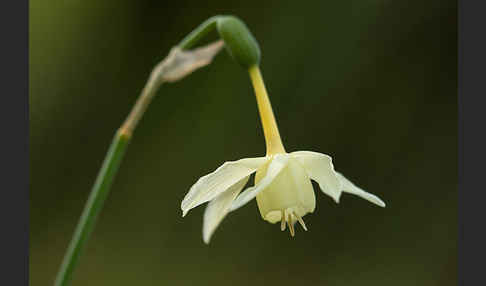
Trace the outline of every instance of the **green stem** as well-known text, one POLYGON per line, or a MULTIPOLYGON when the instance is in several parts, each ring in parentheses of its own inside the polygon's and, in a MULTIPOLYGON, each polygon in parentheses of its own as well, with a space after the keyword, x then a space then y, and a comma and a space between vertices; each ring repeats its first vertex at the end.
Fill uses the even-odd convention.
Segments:
POLYGON ((93 230, 97 218, 110 189, 112 183, 126 150, 130 138, 121 132, 117 132, 109 149, 86 204, 66 253, 55 282, 55 286, 68 285, 72 277, 73 272, 78 262, 81 252, 93 230))
MULTIPOLYGON (((91 233, 93 230, 98 216, 108 195, 113 180, 116 175, 127 146, 138 123, 155 95, 157 90, 163 82, 163 76, 166 71, 163 61, 154 68, 142 92, 127 118, 116 134, 105 158, 94 185, 92 189, 67 250, 55 281, 55 286, 62 286, 69 285, 83 249, 87 242, 91 233)), ((207 20, 187 36, 178 46, 182 49, 188 49, 194 45, 204 36, 216 26, 217 15, 207 20)))
POLYGON ((93 229, 100 211, 109 192, 113 180, 117 172, 121 161, 125 153, 126 148, 134 130, 151 101, 162 83, 160 79, 163 72, 159 64, 152 72, 146 85, 127 118, 116 134, 109 149, 86 204, 66 253, 55 281, 55 286, 64 286, 69 284, 83 248, 87 241, 93 229))
POLYGON ((216 24, 218 19, 222 17, 220 16, 213 16, 202 23, 182 40, 178 45, 183 50, 192 48, 196 43, 210 32, 216 28, 216 24))

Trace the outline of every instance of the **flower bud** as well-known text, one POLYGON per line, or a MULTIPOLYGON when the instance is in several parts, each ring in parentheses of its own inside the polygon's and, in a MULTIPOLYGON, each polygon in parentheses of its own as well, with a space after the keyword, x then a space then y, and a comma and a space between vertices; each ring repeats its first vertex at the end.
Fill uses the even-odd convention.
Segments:
POLYGON ((216 26, 221 38, 225 41, 226 48, 232 57, 241 65, 246 68, 259 64, 261 52, 258 43, 245 24, 237 18, 233 16, 223 16, 218 18, 216 26))

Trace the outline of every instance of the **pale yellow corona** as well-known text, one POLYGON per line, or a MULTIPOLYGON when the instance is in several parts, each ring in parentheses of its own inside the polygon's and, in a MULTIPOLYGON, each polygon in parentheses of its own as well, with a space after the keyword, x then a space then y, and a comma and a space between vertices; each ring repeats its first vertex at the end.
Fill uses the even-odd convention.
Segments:
POLYGON ((303 229, 308 230, 303 218, 306 214, 314 212, 316 204, 315 194, 310 180, 317 181, 321 190, 332 198, 338 204, 342 192, 350 193, 361 197, 381 207, 385 207, 385 203, 376 196, 359 188, 335 170, 330 156, 316 152, 302 151, 287 153, 282 143, 270 101, 258 66, 254 66, 249 69, 250 76, 255 92, 266 143, 267 152, 265 157, 249 158, 227 162, 211 173, 200 178, 191 188, 181 203, 181 207, 184 217, 189 210, 204 203, 209 202, 204 214, 203 227, 203 240, 208 243, 216 228, 228 213, 237 209, 255 198, 262 218, 271 223, 280 222, 280 227, 283 232, 288 226, 291 237, 295 235, 295 224, 299 223, 303 229), (249 179, 250 175, 256 171, 255 184, 242 192, 249 179))
MULTIPOLYGON (((271 223, 275 223, 281 221, 282 230, 284 230, 287 222, 291 235, 294 236, 293 223, 298 221, 306 231, 302 217, 308 213, 314 212, 316 202, 312 185, 310 180, 303 167, 294 159, 290 157, 286 166, 265 190, 257 194, 256 199, 259 210, 263 219, 271 223)), ((256 171, 255 184, 258 184, 266 174, 266 168, 264 167, 256 171)))

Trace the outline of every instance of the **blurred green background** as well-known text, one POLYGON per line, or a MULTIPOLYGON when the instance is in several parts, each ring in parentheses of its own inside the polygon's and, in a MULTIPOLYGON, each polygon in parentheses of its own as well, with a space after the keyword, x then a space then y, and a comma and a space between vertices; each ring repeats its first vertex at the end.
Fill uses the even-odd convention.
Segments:
POLYGON ((203 207, 195 208, 185 219, 181 217, 180 202, 193 183, 201 176, 214 170, 225 161, 264 155, 265 146, 253 92, 247 73, 234 63, 226 52, 219 54, 211 65, 174 84, 162 87, 136 132, 91 239, 75 273, 73 285, 395 285, 455 285, 457 281, 457 96, 457 22, 456 1, 368 1, 364 0, 326 1, 213 1, 202 4, 195 1, 52 1, 30 0, 30 279, 32 285, 48 285, 52 283, 85 202, 113 135, 131 108, 154 65, 166 56, 170 48, 206 18, 218 14, 235 14, 245 21, 259 42, 262 50, 262 70, 287 151, 310 150, 332 155, 336 169, 365 189, 381 197, 388 205, 384 210, 352 195, 343 195, 339 206, 316 188, 317 206, 315 213, 304 217, 310 232, 304 233, 299 227, 295 239, 261 219, 254 201, 226 218, 207 247, 201 235, 203 207))

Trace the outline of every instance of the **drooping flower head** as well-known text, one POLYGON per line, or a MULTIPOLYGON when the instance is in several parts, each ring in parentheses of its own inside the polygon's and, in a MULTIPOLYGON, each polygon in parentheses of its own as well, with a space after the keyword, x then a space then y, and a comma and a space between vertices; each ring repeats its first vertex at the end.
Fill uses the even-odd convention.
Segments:
POLYGON ((304 230, 308 230, 302 218, 307 214, 314 212, 316 204, 315 196, 311 181, 316 181, 323 192, 328 195, 338 204, 342 192, 350 193, 361 197, 381 207, 385 207, 385 203, 376 196, 359 188, 335 170, 330 156, 316 152, 302 151, 287 153, 282 143, 276 122, 258 64, 260 53, 258 45, 244 24, 239 20, 233 17, 228 17, 218 23, 218 28, 232 56, 243 66, 248 69, 255 92, 266 143, 267 152, 265 157, 250 158, 242 159, 225 163, 213 172, 200 178, 191 188, 183 200, 181 206, 184 217, 190 209, 209 201, 204 214, 203 227, 203 239, 207 243, 222 220, 228 213, 237 209, 255 198, 262 218, 271 223, 280 222, 282 232, 287 226, 292 237, 295 233, 294 225, 298 222, 304 230), (242 191, 249 179, 250 175, 256 171, 254 185, 242 191), (245 53, 245 48, 251 51, 245 53))

